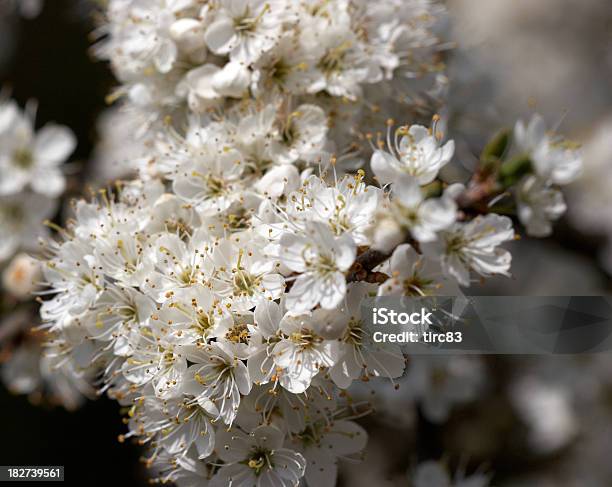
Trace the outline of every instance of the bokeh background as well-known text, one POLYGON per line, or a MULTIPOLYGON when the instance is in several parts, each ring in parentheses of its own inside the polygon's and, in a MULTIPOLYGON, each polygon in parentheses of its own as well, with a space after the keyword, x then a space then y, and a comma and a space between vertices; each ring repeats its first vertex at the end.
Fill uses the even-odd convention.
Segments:
MULTIPOLYGON (((612 7, 609 0, 448 0, 451 30, 447 37, 459 46, 448 54, 450 86, 448 132, 457 142, 457 169, 471 167, 484 141, 496 128, 539 111, 549 123, 585 145, 585 177, 567 191, 570 211, 549 239, 535 240, 524 239, 513 244, 513 279, 495 279, 473 293, 561 295, 610 293, 612 289, 612 68, 612 7)), ((578 357, 485 357, 444 369, 442 394, 428 398, 448 405, 448 420, 440 425, 423 406, 412 408, 418 376, 405 377, 398 393, 391 386, 354 392, 368 397, 379 410, 378 416, 364 420, 371 434, 365 463, 343 465, 340 486, 409 485, 407 470, 421 460, 443 458, 453 469, 484 470, 494 475, 492 485, 514 487, 604 487, 612 485, 612 463, 608 459, 612 444, 612 359, 607 356, 578 357), (455 401, 464 395, 471 401, 455 401)), ((86 0, 47 0, 40 16, 27 20, 7 6, 14 0, 0 0, 0 85, 23 106, 30 97, 39 100, 37 126, 52 120, 70 126, 80 140, 70 168, 72 192, 78 193, 96 169, 90 162, 100 137, 98 119, 107 108, 105 97, 114 84, 106 64, 94 61, 89 51, 96 13, 86 0)), ((12 396, 0 387, 0 464, 65 465, 67 485, 146 485, 146 474, 137 460, 141 453, 138 446, 116 442, 123 429, 117 405, 105 399, 90 402, 75 412, 33 404, 32 398, 12 396)), ((419 366, 421 370, 438 370, 435 366, 419 366)))

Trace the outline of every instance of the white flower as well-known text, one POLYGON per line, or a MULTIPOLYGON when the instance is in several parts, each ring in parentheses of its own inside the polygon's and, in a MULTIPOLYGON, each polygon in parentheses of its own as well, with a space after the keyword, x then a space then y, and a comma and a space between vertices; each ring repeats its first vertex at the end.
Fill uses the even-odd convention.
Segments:
POLYGON ((279 123, 279 140, 274 140, 271 149, 271 155, 279 163, 285 164, 292 163, 300 159, 305 159, 309 155, 318 153, 324 146, 328 129, 327 123, 327 117, 322 109, 315 105, 304 104, 298 107, 279 123))
POLYGON ((511 262, 511 255, 509 251, 498 247, 502 243, 514 239, 514 232, 510 218, 493 214, 479 216, 467 223, 456 223, 448 230, 441 233, 439 241, 423 244, 422 248, 423 252, 430 257, 441 261, 442 268, 446 274, 454 278, 463 286, 470 286, 470 270, 473 270, 479 274, 486 277, 497 274, 508 275, 511 262))
POLYGON ((5 196, 0 196, 0 262, 9 258, 19 249, 32 250, 37 249, 38 238, 45 235, 45 229, 42 225, 43 221, 55 213, 56 202, 44 196, 34 194, 22 193, 17 195, 5 196))
POLYGON ((346 281, 344 273, 349 269, 355 259, 356 253, 355 243, 348 233, 336 238, 327 225, 315 221, 307 223, 305 234, 284 233, 280 241, 280 256, 282 263, 292 271, 300 273, 287 296, 287 306, 292 312, 299 313, 309 311, 318 304, 327 309, 331 309, 337 306, 344 296, 346 291, 346 281))
POLYGON ((6 127, 0 131, 0 195, 7 195, 19 193, 28 185, 36 192, 49 197, 57 197, 62 193, 65 187, 65 179, 59 166, 63 163, 74 150, 76 146, 76 139, 68 127, 52 124, 45 125, 37 134, 34 133, 32 116, 20 112, 12 102, 0 107, 2 118, 6 117, 10 120, 6 127))
POLYGON ((208 108, 220 104, 224 97, 239 98, 245 94, 250 82, 250 72, 243 64, 236 62, 230 62, 221 68, 213 64, 206 64, 189 71, 182 82, 177 87, 177 93, 187 97, 190 108, 196 112, 202 112, 208 108))
POLYGON ((412 236, 420 242, 430 242, 436 240, 438 232, 447 228, 455 222, 457 207, 453 198, 446 194, 439 198, 431 198, 425 199, 421 189, 415 179, 409 176, 403 175, 398 177, 392 188, 391 213, 402 227, 409 230, 412 236))
POLYGON ((47 282, 57 293, 53 298, 44 302, 41 307, 41 318, 52 323, 54 327, 62 327, 70 323, 71 318, 82 314, 90 308, 103 290, 103 276, 96 271, 90 246, 76 240, 64 242, 57 251, 56 255, 43 266, 43 274, 47 282))
POLYGON ((145 231, 150 234, 165 232, 175 234, 181 238, 192 235, 200 225, 200 220, 196 213, 191 205, 185 203, 175 195, 170 193, 165 193, 158 198, 155 202, 151 212, 150 219, 145 228, 145 231))
POLYGON ((217 11, 210 12, 215 18, 205 31, 205 40, 210 50, 219 55, 228 55, 232 61, 237 61, 248 65, 256 61, 262 53, 274 46, 280 36, 289 5, 283 0, 219 0, 217 11))
POLYGON ((338 236, 349 232, 357 245, 368 245, 370 241, 368 235, 375 219, 375 215, 382 199, 382 191, 378 188, 366 185, 363 181, 364 173, 360 171, 355 175, 347 175, 330 187, 315 176, 309 177, 304 183, 305 190, 309 190, 312 201, 308 206, 308 210, 301 215, 291 215, 303 219, 309 219, 314 213, 319 221, 327 221, 334 234, 338 236))
POLYGON ((296 445, 295 449, 303 455, 307 463, 305 475, 306 484, 310 487, 333 487, 336 483, 339 458, 348 458, 364 449, 367 442, 367 433, 363 428, 353 421, 339 420, 328 424, 324 421, 314 421, 307 424, 305 429, 292 436, 292 443, 296 445))
POLYGON ((409 127, 401 127, 396 130, 394 142, 389 135, 387 143, 389 152, 377 149, 372 156, 371 166, 381 185, 395 182, 400 175, 407 174, 414 177, 420 185, 428 184, 436 178, 440 169, 450 161, 454 153, 454 142, 450 141, 441 146, 437 134, 420 125, 413 125, 409 127))
POLYGON ((535 176, 530 175, 524 177, 518 184, 516 195, 519 219, 525 226, 529 235, 537 237, 544 237, 549 236, 552 232, 552 226, 551 222, 560 218, 566 210, 566 205, 564 201, 562 193, 557 189, 548 185, 543 181, 535 176))
POLYGON ((154 394, 161 399, 166 399, 180 396, 182 385, 186 378, 187 362, 184 348, 174 334, 168 332, 167 322, 163 318, 153 314, 147 321, 147 333, 142 333, 136 338, 137 342, 133 344, 134 351, 122 365, 122 371, 125 378, 129 381, 141 387, 151 382, 153 386, 154 394))
POLYGON ((254 71, 251 88, 256 96, 265 94, 275 90, 283 93, 304 94, 314 81, 316 74, 314 67, 316 63, 315 55, 311 50, 300 44, 293 32, 288 32, 282 36, 277 44, 270 50, 262 55, 253 67, 254 71))
POLYGON ((478 357, 454 356, 414 355, 411 359, 406 376, 402 379, 401 386, 404 390, 403 394, 418 401, 423 412, 429 421, 436 423, 441 423, 447 420, 454 406, 465 403, 475 398, 483 385, 485 377, 485 372, 483 364, 478 357))
POLYGON ((527 126, 523 121, 517 122, 514 132, 515 140, 520 149, 530 155, 533 162, 536 173, 545 180, 560 185, 568 184, 575 180, 582 173, 582 154, 576 147, 558 137, 554 137, 546 132, 546 126, 543 118, 536 113, 527 126))
POLYGON ((234 123, 232 131, 235 143, 238 148, 245 158, 247 164, 250 169, 258 173, 263 171, 274 163, 270 150, 273 140, 279 137, 278 131, 275 126, 277 118, 277 106, 271 102, 261 107, 255 106, 250 108, 246 113, 241 111, 238 115, 239 119, 234 123))
POLYGON ((2 274, 2 285, 5 290, 17 298, 22 299, 29 297, 34 290, 38 289, 41 276, 41 270, 39 262, 26 254, 22 253, 15 256, 4 270, 2 274))
MULTIPOLYGON (((204 279, 204 259, 203 252, 197 248, 200 242, 197 234, 187 244, 176 235, 165 233, 155 240, 154 250, 150 251, 148 258, 153 262, 153 268, 140 286, 143 291, 153 297, 160 304, 177 292, 198 283, 202 283, 204 279)), ((148 269, 148 264, 143 268, 148 269)))
POLYGON ((173 189, 176 195, 195 206, 200 215, 211 215, 228 209, 232 203, 238 201, 240 197, 240 192, 247 180, 244 176, 245 166, 242 154, 236 149, 223 145, 213 138, 214 134, 193 126, 185 141, 180 144, 172 155, 176 162, 176 171, 169 176, 173 179, 173 189))
POLYGON ((103 291, 96 303, 98 308, 84 321, 84 325, 87 329, 91 338, 105 342, 111 342, 113 346, 113 353, 119 357, 126 357, 132 355, 140 340, 139 331, 139 324, 155 313, 155 303, 151 298, 132 288, 127 287, 123 288, 112 285, 108 285, 103 291))
POLYGON ((124 284, 138 286, 153 272, 154 261, 149 258, 149 246, 146 238, 138 234, 116 231, 107 238, 96 240, 94 254, 97 261, 106 274, 124 284))
POLYGON ((452 279, 448 279, 444 276, 439 263, 417 253, 410 244, 402 244, 395 249, 388 264, 383 266, 382 271, 392 276, 378 288, 378 296, 429 296, 433 295, 448 296, 457 296, 459 290, 452 279))
POLYGON ((180 56, 178 45, 186 47, 191 51, 195 46, 187 40, 191 30, 194 29, 193 22, 176 24, 181 16, 194 13, 192 0, 132 0, 127 6, 124 0, 115 0, 110 3, 108 11, 110 19, 110 39, 98 46, 98 53, 101 57, 110 58, 114 68, 121 79, 129 79, 148 74, 152 68, 163 74, 169 73, 178 61, 180 56))
POLYGON ((189 361, 195 364, 190 366, 185 375, 185 384, 183 388, 184 392, 194 396, 194 400, 211 415, 218 419, 222 419, 226 424, 231 425, 235 418, 239 408, 241 395, 247 395, 251 389, 251 382, 246 365, 242 361, 235 357, 229 344, 216 342, 199 349, 192 346, 192 350, 186 349, 189 361))
POLYGON ((185 404, 184 400, 176 399, 158 400, 147 387, 138 401, 134 401, 130 411, 130 435, 135 433, 140 434, 144 433, 144 442, 152 440, 170 455, 184 455, 193 445, 198 458, 205 458, 211 454, 215 444, 215 432, 208 417, 202 409, 197 406, 185 404))
POLYGON ((210 277, 211 287, 227 307, 237 311, 245 311, 252 308, 262 299, 276 299, 280 297, 284 289, 284 279, 276 270, 276 264, 275 260, 264 254, 256 240, 249 241, 245 236, 244 241, 236 242, 228 239, 224 239, 216 243, 211 256, 214 267, 210 277))
POLYGON ((361 42, 352 28, 347 8, 343 8, 342 3, 328 5, 330 12, 326 11, 326 6, 316 9, 317 13, 312 17, 305 16, 302 20, 304 27, 301 33, 300 42, 318 59, 314 65, 314 78, 308 89, 309 93, 316 93, 324 91, 335 97, 345 97, 351 100, 357 100, 362 94, 360 83, 376 82, 380 80, 381 74, 377 64, 368 51, 368 46, 361 42))
POLYGON ((270 382, 277 382, 285 389, 294 394, 300 394, 306 391, 319 371, 334 364, 338 357, 338 346, 335 341, 326 339, 325 326, 318 313, 296 316, 289 315, 275 302, 264 300, 257 305, 255 312, 255 325, 252 344, 254 352, 249 358, 248 365, 251 377, 258 385, 270 382))
POLYGON ((528 428, 528 441, 539 453, 551 453, 567 446, 580 430, 580 424, 576 412, 573 408, 571 390, 560 384, 553 384, 533 376, 527 375, 511 386, 512 401, 518 413, 528 428))
POLYGON ((316 310, 312 318, 318 321, 328 334, 337 339, 339 350, 335 365, 330 370, 330 377, 338 387, 345 389, 350 386, 353 380, 381 377, 392 379, 401 376, 405 367, 405 361, 399 345, 391 343, 375 343, 372 339, 372 335, 375 330, 370 330, 362 318, 361 311, 362 300, 370 296, 370 292, 375 292, 372 286, 365 283, 351 283, 348 288, 346 304, 337 309, 326 312, 316 310))
POLYGON ((217 441, 218 446, 217 450, 220 458, 224 463, 210 482, 211 487, 224 487, 230 485, 234 487, 297 487, 305 472, 306 462, 302 455, 292 450, 283 447, 284 435, 281 431, 272 426, 259 426, 248 435, 236 430, 227 432, 223 431, 219 433, 217 441))
POLYGON ((310 385, 312 380, 322 368, 331 367, 336 361, 338 357, 338 343, 333 340, 326 340, 323 336, 323 324, 315 314, 311 315, 292 316, 287 314, 282 318, 278 326, 283 336, 274 346, 271 353, 278 370, 278 380, 284 388, 295 394, 303 393, 310 385))

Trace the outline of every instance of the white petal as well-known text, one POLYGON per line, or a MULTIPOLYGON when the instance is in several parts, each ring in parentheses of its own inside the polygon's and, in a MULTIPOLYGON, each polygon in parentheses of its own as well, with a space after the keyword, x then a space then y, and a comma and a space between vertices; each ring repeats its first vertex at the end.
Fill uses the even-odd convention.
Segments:
POLYGON ((160 46, 158 50, 154 59, 155 64, 158 70, 162 73, 168 73, 172 68, 176 60, 178 52, 176 45, 172 41, 168 40, 164 40, 160 46))
POLYGON ((64 126, 48 124, 39 131, 35 138, 33 152, 35 158, 40 165, 50 166, 59 164, 65 161, 74 150, 76 146, 76 138, 71 130, 64 126))
POLYGON ((377 149, 373 154, 371 160, 371 167, 381 185, 390 183, 394 181, 400 173, 396 168, 399 166, 399 161, 389 153, 377 149))
POLYGON ((205 41, 210 49, 217 54, 228 54, 233 49, 236 39, 233 22, 229 17, 223 17, 213 22, 208 28, 205 34, 205 41))
POLYGON ((346 281, 345 277, 342 273, 336 272, 326 280, 326 285, 323 290, 322 288, 323 294, 320 298, 321 307, 325 309, 334 309, 340 304, 346 293, 346 281))
POLYGON ((60 170, 49 168, 49 169, 37 171, 31 181, 32 189, 36 192, 52 198, 56 197, 62 194, 66 186, 66 182, 64 177, 60 170))

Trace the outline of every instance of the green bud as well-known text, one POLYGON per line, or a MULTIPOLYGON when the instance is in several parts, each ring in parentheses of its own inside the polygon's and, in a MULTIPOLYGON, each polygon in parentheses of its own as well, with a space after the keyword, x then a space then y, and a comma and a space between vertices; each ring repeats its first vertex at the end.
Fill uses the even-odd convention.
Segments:
POLYGON ((503 163, 500 168, 498 176, 499 180, 503 187, 507 188, 513 185, 521 179, 525 175, 532 172, 532 162, 529 156, 525 155, 519 155, 503 163))
POLYGON ((483 150, 481 154, 481 158, 494 158, 501 159, 504 155, 507 149, 510 142, 511 136, 511 129, 502 129, 489 141, 483 150))
POLYGON ((510 142, 511 136, 511 131, 508 129, 504 129, 499 132, 487 143, 482 152, 480 158, 480 164, 481 170, 485 173, 490 174, 494 172, 498 169, 501 160, 506 152, 510 142))

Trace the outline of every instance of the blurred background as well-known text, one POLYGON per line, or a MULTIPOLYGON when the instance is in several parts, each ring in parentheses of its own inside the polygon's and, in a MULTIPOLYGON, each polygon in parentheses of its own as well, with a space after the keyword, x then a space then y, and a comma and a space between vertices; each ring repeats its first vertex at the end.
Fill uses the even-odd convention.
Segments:
MULTIPOLYGON (((513 279, 495 279, 473 293, 558 295, 611 293, 612 287, 612 10, 609 0, 448 0, 451 30, 447 37, 459 46, 449 54, 449 136, 457 141, 457 163, 470 169, 485 140, 498 128, 539 111, 550 125, 585 145, 585 176, 566 193, 570 210, 551 238, 540 240, 523 239, 513 245, 513 279)), ((371 435, 365 462, 342 466, 339 486, 410 485, 408 470, 422 460, 443 459, 451 470, 482 471, 492 474, 492 485, 530 487, 603 487, 612 485, 612 465, 608 458, 612 445, 612 358, 606 355, 573 357, 460 357, 442 362, 416 357, 396 392, 391 385, 352 391, 371 400, 380 413, 364 420, 371 435)), ((104 100, 114 83, 107 66, 90 57, 91 33, 96 25, 92 2, 73 0, 48 0, 34 18, 20 11, 20 0, 0 0, 0 86, 22 106, 31 98, 38 99, 37 127, 54 120, 71 128, 80 142, 68 169, 73 193, 78 194, 91 175, 99 173, 91 162, 100 151, 100 117, 108 108, 104 100)), ((137 461, 141 452, 136 445, 116 442, 123 430, 118 405, 105 399, 87 402, 74 413, 48 405, 36 405, 38 396, 13 396, 0 387, 1 430, 0 465, 65 465, 68 485, 108 485, 112 482, 135 486, 147 484, 145 472, 137 461)))

